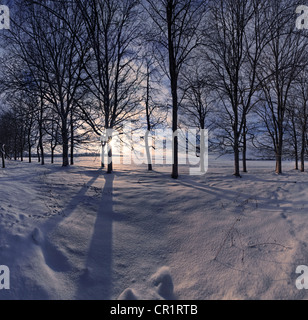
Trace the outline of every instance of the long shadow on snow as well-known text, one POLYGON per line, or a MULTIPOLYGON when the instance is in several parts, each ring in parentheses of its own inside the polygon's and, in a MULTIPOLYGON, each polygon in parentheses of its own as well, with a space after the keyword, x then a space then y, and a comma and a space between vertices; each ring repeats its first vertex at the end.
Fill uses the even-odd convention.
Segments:
POLYGON ((114 212, 113 205, 114 207, 114 193, 113 189, 114 179, 114 175, 105 174, 105 185, 102 193, 102 197, 96 219, 90 246, 87 253, 86 272, 80 277, 79 286, 76 296, 76 300, 83 300, 87 299, 96 300, 110 300, 112 293, 112 275, 113 253, 113 222, 122 220, 125 218, 114 212))
MULTIPOLYGON (((75 209, 80 205, 80 199, 84 197, 88 189, 83 187, 70 201, 65 207, 62 211, 66 218, 63 221, 52 228, 53 232, 47 232, 49 233, 46 237, 43 244, 41 244, 45 261, 48 266, 53 270, 57 272, 65 272, 70 271, 71 267, 67 258, 61 249, 63 249, 61 245, 59 246, 54 244, 54 239, 58 239, 62 238, 66 236, 65 231, 63 232, 59 226, 63 226, 67 227, 71 220, 77 221, 80 217, 75 213, 75 209), (49 237, 53 235, 53 239, 49 237)), ((86 183, 88 187, 95 183, 99 176, 99 175, 96 171, 96 176, 86 183)), ((42 230, 50 228, 50 224, 54 224, 53 220, 47 222, 45 226, 42 226, 42 230)))
MULTIPOLYGON (((258 201, 257 202, 256 206, 268 211, 268 212, 273 211, 277 211, 280 206, 289 204, 288 200, 271 199, 261 196, 257 194, 254 196, 251 194, 242 192, 241 190, 236 191, 231 189, 226 190, 218 187, 209 186, 205 183, 202 183, 192 180, 192 184, 180 179, 179 178, 178 183, 185 187, 203 192, 212 195, 219 201, 228 201, 235 204, 238 203, 238 204, 242 203, 237 201, 239 196, 243 199, 258 201), (265 209, 262 205, 266 205, 265 209), (279 205, 277 208, 277 203, 279 205)), ((276 192, 280 190, 273 190, 274 194, 276 192)))

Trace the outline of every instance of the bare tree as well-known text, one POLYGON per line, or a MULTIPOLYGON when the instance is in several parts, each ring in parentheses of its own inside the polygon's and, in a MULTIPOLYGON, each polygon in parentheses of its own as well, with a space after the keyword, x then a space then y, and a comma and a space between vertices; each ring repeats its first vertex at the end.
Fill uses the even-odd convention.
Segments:
POLYGON ((263 23, 266 2, 259 0, 244 1, 238 0, 220 0, 211 6, 209 21, 209 25, 204 36, 204 54, 207 62, 212 66, 212 70, 210 74, 210 80, 208 84, 212 90, 216 92, 217 98, 220 102, 219 109, 222 105, 226 114, 221 117, 224 121, 219 124, 221 133, 223 137, 223 144, 227 143, 226 147, 230 146, 234 155, 235 176, 240 178, 240 148, 243 147, 243 171, 247 172, 246 160, 247 138, 247 117, 249 113, 255 105, 255 95, 258 87, 257 70, 258 63, 266 41, 266 34, 263 23))
POLYGON ((28 152, 29 163, 33 162, 32 161, 32 149, 36 142, 36 133, 37 135, 36 125, 35 112, 37 107, 36 103, 36 99, 32 97, 28 97, 25 99, 27 108, 25 117, 26 131, 27 142, 28 152))
POLYGON ((113 169, 112 154, 112 137, 109 133, 114 129, 120 129, 124 122, 136 115, 136 109, 141 99, 137 95, 140 81, 138 59, 137 40, 140 32, 140 28, 138 20, 139 6, 139 1, 133 0, 89 0, 91 1, 78 0, 77 3, 83 15, 83 20, 86 26, 87 36, 91 50, 90 61, 85 66, 86 73, 89 79, 87 87, 92 97, 91 106, 87 105, 78 105, 82 111, 84 119, 98 136, 102 136, 106 132, 106 137, 102 142, 102 148, 108 147, 108 173, 112 173, 113 169))
POLYGON ((308 119, 308 89, 307 74, 305 71, 302 78, 301 77, 300 86, 300 91, 299 112, 299 120, 301 136, 301 146, 300 150, 301 172, 305 172, 305 160, 307 145, 307 141, 308 119))
POLYGON ((179 164, 178 153, 179 148, 177 135, 178 127, 179 92, 179 80, 185 64, 191 58, 194 51, 200 43, 200 30, 202 25, 205 9, 207 2, 192 0, 160 0, 156 1, 152 0, 146 0, 144 6, 146 11, 153 22, 148 33, 148 40, 154 42, 157 59, 162 69, 169 78, 172 98, 172 127, 174 135, 173 140, 173 161, 172 178, 177 179, 179 174, 178 162, 179 164))
POLYGON ((24 151, 25 144, 27 144, 30 164, 32 160, 31 154, 31 150, 37 140, 36 138, 37 124, 37 118, 38 104, 35 90, 33 90, 31 81, 27 71, 27 67, 23 62, 14 52, 9 50, 1 59, 1 73, 0 86, 8 105, 22 120, 21 128, 17 128, 21 133, 25 139, 20 140, 20 144, 19 148, 24 151))
POLYGON ((161 76, 154 58, 145 56, 144 61, 144 92, 144 101, 146 117, 146 125, 145 146, 147 158, 148 168, 149 171, 152 171, 153 167, 152 161, 151 150, 153 147, 149 140, 151 132, 158 126, 165 124, 168 113, 168 109, 165 105, 157 96, 159 96, 159 91, 158 86, 161 85, 161 76))
POLYGON ((204 67, 199 65, 196 63, 192 66, 185 69, 185 74, 182 78, 180 86, 183 93, 181 102, 182 112, 182 120, 188 125, 193 125, 200 130, 205 129, 207 117, 210 111, 211 106, 213 102, 212 99, 210 87, 208 85, 206 80, 207 76, 204 72, 204 67))
POLYGON ((300 139, 299 141, 300 136, 298 132, 299 126, 298 110, 296 106, 292 103, 289 103, 291 104, 287 107, 286 114, 286 123, 284 139, 284 147, 283 152, 285 155, 289 155, 295 159, 295 170, 299 170, 299 147, 300 139))
MULTIPOLYGON (((47 0, 38 2, 29 0, 30 1, 21 1, 20 19, 15 19, 12 38, 16 52, 23 60, 30 71, 31 76, 35 85, 37 94, 40 100, 40 118, 39 116, 40 131, 43 130, 42 123, 42 115, 47 105, 52 107, 54 112, 58 114, 61 121, 61 132, 63 155, 63 166, 69 166, 69 122, 70 115, 74 106, 74 101, 82 98, 84 93, 82 86, 84 79, 83 67, 86 55, 89 49, 86 43, 82 43, 83 37, 82 33, 84 30, 80 13, 75 2, 71 2, 47 0)), ((39 144, 42 155, 42 134, 40 134, 40 139, 39 144)))
POLYGON ((298 170, 299 168, 299 160, 301 173, 305 171, 305 161, 307 145, 308 116, 308 93, 307 70, 307 65, 301 71, 298 78, 295 82, 292 87, 288 105, 287 110, 287 119, 288 121, 286 125, 287 136, 290 136, 291 139, 286 139, 286 148, 288 152, 291 146, 293 150, 293 154, 295 157, 295 169, 298 170))
MULTIPOLYGON (((208 128, 212 127, 208 118, 213 106, 213 97, 207 82, 207 77, 208 71, 204 65, 198 63, 199 58, 192 60, 191 66, 185 67, 185 74, 182 78, 180 84, 181 91, 183 92, 181 103, 180 121, 188 128, 194 127, 197 128, 200 134, 200 145, 205 145, 205 140, 204 131, 208 124, 208 128)), ((205 172, 204 161, 205 154, 201 151, 200 155, 201 165, 201 172, 205 172)), ((200 152, 202 149, 200 146, 200 152)))
POLYGON ((15 160, 17 160, 20 155, 21 150, 20 148, 21 142, 20 128, 21 120, 20 115, 16 111, 16 107, 15 109, 11 109, 5 112, 1 115, 0 132, 0 146, 5 145, 6 156, 7 155, 15 160))
POLYGON ((306 65, 305 56, 305 52, 307 48, 307 40, 294 30, 294 3, 288 1, 274 0, 269 2, 270 4, 266 14, 268 27, 269 41, 263 53, 258 74, 262 89, 261 96, 263 100, 263 104, 258 110, 258 115, 262 118, 272 142, 272 149, 276 158, 276 174, 282 174, 282 163, 284 135, 287 121, 286 116, 292 86, 296 80, 301 70, 306 65))

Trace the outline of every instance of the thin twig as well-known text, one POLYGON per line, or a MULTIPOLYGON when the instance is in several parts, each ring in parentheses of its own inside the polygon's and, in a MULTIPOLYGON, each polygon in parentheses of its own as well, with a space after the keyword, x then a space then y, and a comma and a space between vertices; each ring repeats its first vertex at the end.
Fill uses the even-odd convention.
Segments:
POLYGON ((250 248, 257 248, 255 247, 270 245, 279 246, 289 250, 293 250, 292 249, 291 247, 287 247, 281 244, 277 243, 260 243, 258 244, 254 244, 247 247, 250 248))
POLYGON ((235 221, 230 229, 227 234, 218 251, 214 259, 215 260, 217 260, 217 258, 222 250, 225 244, 232 233, 234 229, 236 224, 242 220, 240 219, 236 219, 236 221, 235 221))

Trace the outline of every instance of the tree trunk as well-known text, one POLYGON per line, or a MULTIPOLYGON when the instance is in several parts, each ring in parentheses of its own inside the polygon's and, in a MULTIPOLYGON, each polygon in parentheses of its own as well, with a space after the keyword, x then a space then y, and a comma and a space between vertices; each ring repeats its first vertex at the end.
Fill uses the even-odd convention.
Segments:
POLYGON ((302 137, 301 154, 301 172, 305 172, 305 160, 306 144, 306 130, 305 125, 302 129, 302 137))
POLYGON ((295 161, 295 170, 299 170, 299 164, 298 147, 298 141, 296 129, 295 116, 293 113, 292 118, 293 133, 294 137, 294 145, 295 161))
POLYGON ((152 165, 151 148, 149 144, 149 138, 150 132, 149 129, 146 133, 145 138, 145 145, 147 157, 148 171, 152 171, 153 169, 152 165))
POLYGON ((71 134, 71 147, 70 164, 73 165, 74 165, 74 131, 73 114, 73 109, 71 109, 71 117, 70 122, 71 122, 70 126, 71 134))
POLYGON ((32 142, 28 141, 28 147, 29 159, 29 163, 32 163, 32 148, 31 143, 32 142))
POLYGON ((40 147, 41 161, 41 165, 45 165, 45 159, 44 150, 43 141, 44 140, 40 139, 40 144, 39 149, 40 147))
POLYGON ((103 168, 104 170, 105 166, 105 145, 106 144, 102 143, 101 148, 101 168, 103 168))
POLYGON ((62 157, 62 166, 65 167, 69 166, 69 144, 68 131, 66 126, 66 122, 64 121, 63 120, 62 127, 62 138, 63 144, 62 148, 63 152, 62 157))
POLYGON ((295 170, 297 170, 298 172, 299 168, 299 162, 298 149, 297 144, 296 142, 295 153, 295 170))
POLYGON ((236 177, 241 177, 240 172, 240 154, 239 150, 238 145, 235 145, 234 148, 234 166, 235 170, 234 175, 236 177))
POLYGON ((178 179, 179 174, 178 165, 178 147, 177 124, 177 108, 173 107, 173 131, 174 135, 173 140, 173 163, 172 178, 174 179, 178 179))
POLYGON ((41 165, 45 165, 44 147, 43 142, 43 134, 44 110, 44 100, 41 94, 40 108, 39 119, 39 146, 41 157, 41 165))
POLYGON ((278 148, 278 152, 276 152, 276 174, 282 174, 282 148, 280 145, 278 148))
POLYGON ((173 109, 172 114, 173 117, 172 122, 172 128, 174 136, 173 139, 173 160, 172 179, 178 179, 178 138, 177 134, 178 126, 178 97, 177 93, 178 81, 178 70, 177 63, 175 55, 175 50, 173 40, 173 32, 172 28, 174 24, 174 20, 173 18, 174 12, 173 1, 168 1, 167 8, 167 13, 168 35, 168 40, 169 62, 169 69, 171 82, 172 98, 172 105, 173 109))
POLYGON ((282 174, 282 159, 281 155, 278 155, 277 153, 276 158, 276 173, 278 174, 282 174))
POLYGON ((5 168, 5 149, 3 144, 1 152, 2 160, 2 168, 5 168))
POLYGON ((279 129, 279 131, 278 142, 276 150, 276 174, 282 174, 282 162, 283 138, 283 126, 281 122, 279 129))
POLYGON ((51 164, 54 164, 54 148, 51 148, 51 164))
POLYGON ((5 158, 3 153, 1 153, 2 155, 2 168, 5 168, 5 158))
POLYGON ((201 169, 201 173, 205 173, 205 154, 206 150, 204 150, 205 144, 205 136, 204 127, 202 127, 200 139, 200 155, 201 169))
POLYGON ((178 107, 177 86, 177 81, 173 80, 172 90, 173 104, 173 121, 172 125, 173 135, 173 161, 172 178, 174 179, 178 179, 179 174, 178 165, 178 137, 177 133, 178 127, 178 107))
MULTIPOLYGON (((237 130, 238 129, 234 130, 234 166, 235 170, 234 175, 236 177, 241 177, 240 172, 240 159, 239 142, 239 136, 237 130)), ((236 126, 235 126, 236 128, 238 127, 236 126)))
POLYGON ((246 118, 244 122, 243 135, 243 172, 246 173, 247 173, 247 129, 246 118))
POLYGON ((40 124, 40 131, 39 135, 40 133, 39 142, 39 146, 41 157, 41 165, 45 165, 44 147, 43 142, 43 137, 42 124, 40 124))
POLYGON ((25 131, 23 127, 23 125, 22 125, 20 133, 21 134, 20 141, 20 159, 22 163, 24 161, 24 157, 25 143, 26 139, 25 135, 25 131))
POLYGON ((149 143, 149 137, 151 129, 150 109, 150 72, 149 67, 148 65, 147 74, 147 84, 146 103, 146 108, 147 128, 147 132, 145 138, 145 145, 147 157, 148 171, 152 171, 153 170, 151 154, 149 143))
POLYGON ((15 136, 14 152, 14 160, 17 161, 17 156, 18 158, 17 151, 17 140, 15 136))
MULTIPOLYGON (((70 163, 72 165, 74 165, 74 148, 73 144, 71 144, 71 148, 70 163)), ((71 143, 73 143, 72 141, 71 143)))
POLYGON ((37 151, 38 163, 42 162, 41 161, 40 156, 39 143, 37 146, 37 151))
POLYGON ((113 164, 112 160, 113 154, 111 142, 112 141, 108 142, 108 168, 107 173, 110 174, 113 172, 113 164))

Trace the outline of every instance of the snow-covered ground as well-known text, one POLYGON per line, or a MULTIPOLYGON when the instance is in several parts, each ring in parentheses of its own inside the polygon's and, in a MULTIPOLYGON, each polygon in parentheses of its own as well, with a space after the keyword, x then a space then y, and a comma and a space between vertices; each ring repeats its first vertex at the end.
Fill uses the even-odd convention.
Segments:
POLYGON ((10 267, 11 290, 0 290, 0 299, 184 299, 195 300, 218 299, 303 299, 307 297, 306 291, 298 291, 294 283, 299 276, 295 272, 298 265, 308 265, 308 175, 294 171, 292 162, 283 163, 285 172, 281 177, 273 174, 274 162, 249 162, 249 173, 239 180, 232 176, 232 161, 210 159, 210 171, 203 177, 188 176, 188 168, 182 167, 180 180, 175 181, 170 178, 170 167, 156 167, 154 172, 148 173, 144 167, 117 166, 114 175, 106 175, 99 167, 99 158, 79 158, 76 165, 65 169, 58 165, 46 165, 8 162, 7 169, 0 169, 0 264, 10 267))

